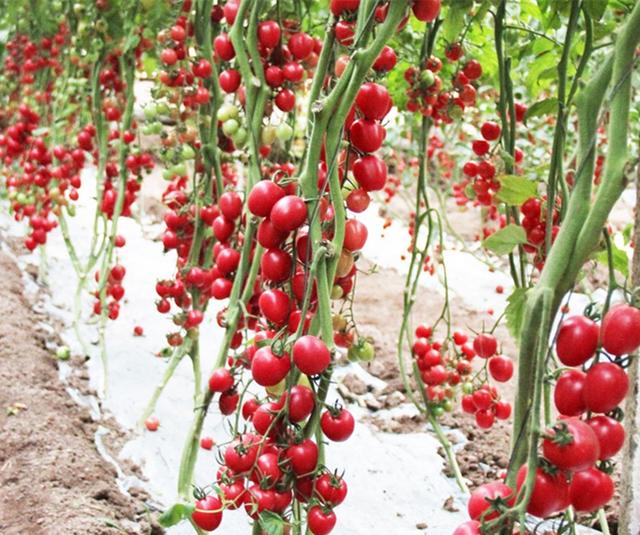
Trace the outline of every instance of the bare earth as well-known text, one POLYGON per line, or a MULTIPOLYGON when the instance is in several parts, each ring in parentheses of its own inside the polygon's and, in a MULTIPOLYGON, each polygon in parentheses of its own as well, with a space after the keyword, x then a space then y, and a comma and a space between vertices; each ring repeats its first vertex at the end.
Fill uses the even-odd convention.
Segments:
POLYGON ((23 287, 18 269, 9 257, 0 252, 0 271, 3 283, 0 287, 0 472, 0 532, 4 535, 106 535, 120 533, 161 533, 148 522, 143 493, 134 491, 136 498, 122 494, 115 483, 116 470, 102 458, 96 449, 93 438, 98 426, 86 411, 72 400, 59 379, 55 357, 44 348, 44 335, 35 329, 38 318, 22 295, 23 287))

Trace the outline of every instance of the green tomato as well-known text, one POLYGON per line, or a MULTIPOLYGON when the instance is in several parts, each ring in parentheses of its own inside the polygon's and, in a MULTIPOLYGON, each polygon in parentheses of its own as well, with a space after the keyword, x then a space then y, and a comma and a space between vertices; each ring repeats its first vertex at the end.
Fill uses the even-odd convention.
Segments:
POLYGON ((163 102, 162 102, 158 104, 157 103, 156 109, 158 114, 163 115, 169 115, 170 113, 170 109, 167 103, 163 102))
POLYGON ((466 382, 462 384, 462 392, 465 394, 472 394, 474 390, 473 384, 469 382, 466 382))
POLYGON ((421 74, 420 78, 423 83, 428 87, 432 86, 433 85, 435 81, 435 77, 432 71, 428 70, 424 70, 421 74))
POLYGON ((293 136, 293 129, 288 123, 284 122, 277 126, 276 130, 276 134, 279 141, 284 142, 290 140, 293 136))
POLYGON ((58 360, 62 360, 67 361, 70 357, 70 350, 68 346, 61 346, 57 348, 56 353, 56 357, 58 360))
POLYGON ((431 407, 430 409, 434 417, 438 418, 443 416, 445 411, 443 407, 439 405, 437 406, 431 407))
POLYGON ((238 108, 234 105, 229 103, 224 103, 219 109, 217 115, 218 120, 223 121, 223 122, 229 119, 237 118, 239 116, 239 112, 238 108))
POLYGON ((347 357, 350 362, 357 362, 360 360, 358 356, 358 353, 356 349, 356 346, 352 346, 348 348, 347 357))
POLYGON ((338 299, 342 298, 344 294, 343 290, 339 285, 335 285, 332 287, 331 294, 331 299, 337 300, 338 299))
POLYGON ((240 125, 237 120, 233 119, 228 119, 223 122, 222 128, 223 132, 227 136, 231 137, 239 131, 240 125))
POLYGON ((245 144, 248 138, 248 133, 246 129, 240 126, 232 137, 234 144, 237 148, 242 148, 245 144))
POLYGON ((182 149, 181 154, 183 160, 189 160, 194 159, 196 155, 195 151, 191 145, 185 144, 182 149))
POLYGON ((261 143, 268 146, 272 144, 276 139, 277 135, 277 131, 275 127, 271 125, 266 125, 268 126, 263 127, 261 133, 261 143))
POLYGON ((447 412, 451 412, 453 410, 454 406, 451 400, 449 399, 445 399, 442 403, 442 405, 443 409, 447 412))
POLYGON ((23 205, 27 204, 27 197, 23 192, 19 192, 18 194, 17 192, 16 200, 19 204, 23 205))
POLYGON ((373 345, 369 341, 365 341, 360 344, 357 344, 356 346, 358 353, 359 360, 366 362, 370 362, 375 357, 375 351, 373 345))
POLYGON ((185 176, 187 173, 187 169, 185 164, 181 163, 176 165, 175 165, 171 168, 173 175, 181 176, 185 176))
POLYGON ((144 108, 144 116, 146 120, 150 121, 155 120, 158 114, 158 110, 156 106, 152 105, 150 105, 144 108))

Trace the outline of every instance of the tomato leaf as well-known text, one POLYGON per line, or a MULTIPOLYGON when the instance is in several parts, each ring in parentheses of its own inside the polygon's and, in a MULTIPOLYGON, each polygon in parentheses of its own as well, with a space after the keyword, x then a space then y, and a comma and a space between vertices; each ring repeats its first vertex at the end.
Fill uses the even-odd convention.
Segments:
MULTIPOLYGON (((627 279, 629 275, 629 258, 626 252, 615 245, 612 240, 611 245, 613 268, 620 273, 627 279)), ((598 252, 595 256, 596 260, 605 266, 608 266, 608 254, 606 249, 598 252)))
POLYGON ((463 0, 456 3, 452 3, 444 20, 443 26, 441 31, 445 40, 449 43, 455 42, 465 26, 465 14, 468 12, 469 4, 466 0, 463 0))
POLYGON ((525 123, 531 118, 540 116, 548 114, 555 111, 558 105, 558 98, 552 97, 537 102, 528 108, 525 114, 525 123))
POLYGON ((608 0, 585 0, 584 7, 587 12, 589 16, 596 20, 601 19, 605 12, 607 7, 608 0))
POLYGON ((511 294, 507 299, 507 305, 505 312, 506 325, 510 333, 516 341, 519 340, 522 328, 526 303, 526 297, 528 289, 524 288, 515 288, 511 294))
POLYGON ((526 243, 527 240, 525 231, 520 225, 510 224, 494 233, 483 241, 483 246, 498 255, 504 255, 510 253, 517 245, 526 243))
POLYGON ((165 527, 171 527, 189 518, 195 509, 193 504, 176 503, 162 514, 158 519, 159 524, 165 527))
POLYGON ((501 185, 497 195, 498 200, 512 206, 519 206, 528 199, 537 195, 537 183, 522 176, 508 175, 504 175, 498 179, 501 185))
POLYGON ((284 520, 278 515, 272 512, 268 511, 263 511, 260 515, 259 520, 260 526, 266 535, 284 535, 284 520))

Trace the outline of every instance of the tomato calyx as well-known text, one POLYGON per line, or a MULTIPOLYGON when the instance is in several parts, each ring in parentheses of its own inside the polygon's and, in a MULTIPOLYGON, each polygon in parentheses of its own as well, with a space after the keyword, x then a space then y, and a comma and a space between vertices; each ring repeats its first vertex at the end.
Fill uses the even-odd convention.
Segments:
POLYGON ((556 444, 561 446, 565 446, 574 443, 574 438, 567 425, 565 422, 558 422, 549 430, 542 435, 542 438, 547 439, 556 444))

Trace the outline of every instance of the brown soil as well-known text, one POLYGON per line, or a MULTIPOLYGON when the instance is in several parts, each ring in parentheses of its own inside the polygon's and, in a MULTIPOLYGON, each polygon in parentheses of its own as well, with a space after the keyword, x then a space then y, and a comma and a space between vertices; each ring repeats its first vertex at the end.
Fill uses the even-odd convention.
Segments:
MULTIPOLYGON (((96 450, 94 438, 98 425, 86 410, 77 405, 69 396, 59 379, 55 357, 45 349, 46 335, 36 327, 39 319, 23 296, 23 287, 18 268, 6 254, 0 252, 0 271, 3 275, 3 283, 0 287, 0 354, 0 445, 0 532, 4 535, 72 535, 146 534, 163 532, 150 522, 144 501, 147 496, 139 489, 132 489, 129 496, 122 493, 115 484, 116 471, 96 450)), ((105 425, 117 433, 110 422, 100 421, 105 425)))

